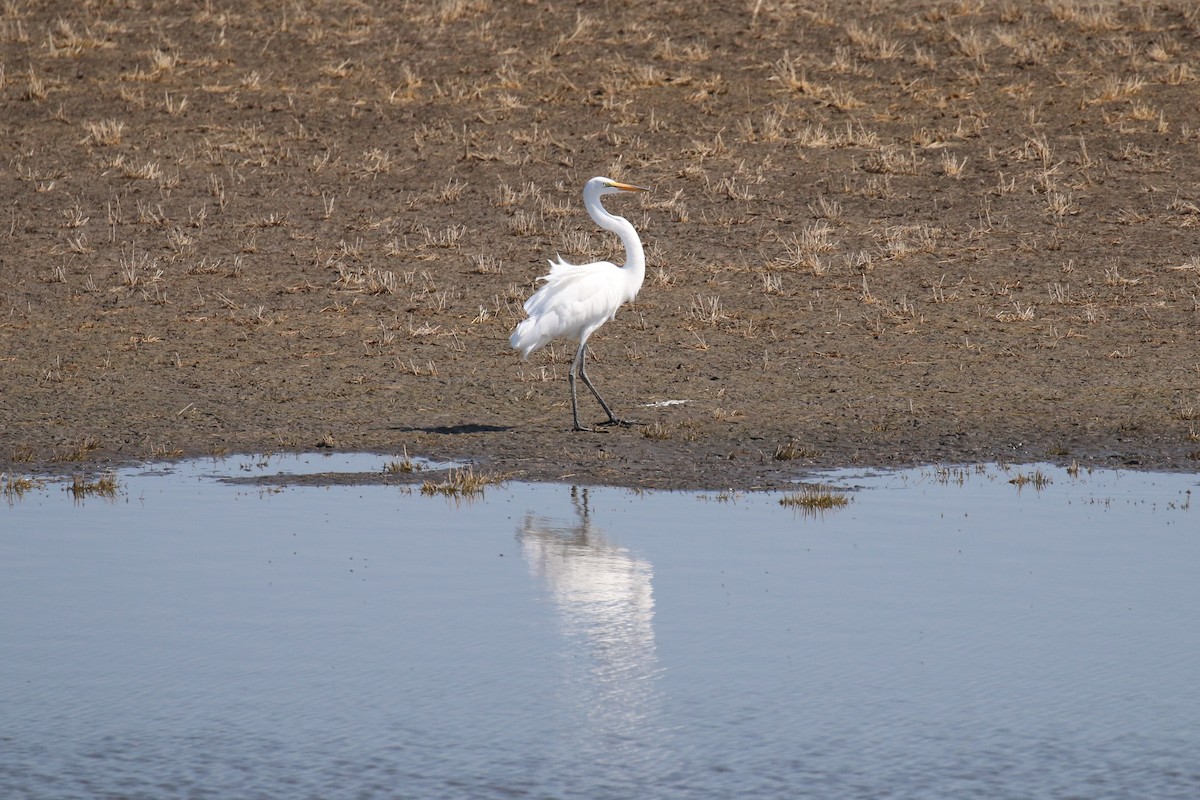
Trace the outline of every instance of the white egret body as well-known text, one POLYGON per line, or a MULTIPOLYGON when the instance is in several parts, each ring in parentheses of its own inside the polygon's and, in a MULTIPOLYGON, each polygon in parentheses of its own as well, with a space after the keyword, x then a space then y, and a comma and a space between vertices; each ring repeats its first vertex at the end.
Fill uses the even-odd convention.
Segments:
POLYGON ((510 343, 525 358, 556 338, 569 338, 579 343, 568 377, 571 395, 574 430, 591 430, 579 424, 575 383, 576 372, 596 398, 609 418, 603 424, 616 424, 624 422, 617 418, 586 375, 585 360, 588 338, 613 316, 623 304, 635 298, 644 280, 645 260, 641 241, 632 224, 622 217, 609 214, 601 204, 601 196, 622 192, 648 191, 643 188, 596 176, 585 183, 583 194, 586 209, 598 226, 618 234, 626 250, 625 264, 620 266, 604 261, 579 265, 551 260, 549 274, 538 279, 546 283, 524 303, 524 308, 528 315, 511 334, 510 343))

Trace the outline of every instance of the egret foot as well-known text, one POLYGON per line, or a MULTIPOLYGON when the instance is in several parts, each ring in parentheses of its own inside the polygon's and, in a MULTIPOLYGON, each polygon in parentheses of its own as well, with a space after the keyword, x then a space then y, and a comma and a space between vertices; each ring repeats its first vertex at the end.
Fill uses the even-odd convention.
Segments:
POLYGON ((606 421, 598 423, 599 426, 613 426, 630 427, 638 425, 644 425, 649 424, 644 422, 635 420, 628 420, 614 417, 606 421))

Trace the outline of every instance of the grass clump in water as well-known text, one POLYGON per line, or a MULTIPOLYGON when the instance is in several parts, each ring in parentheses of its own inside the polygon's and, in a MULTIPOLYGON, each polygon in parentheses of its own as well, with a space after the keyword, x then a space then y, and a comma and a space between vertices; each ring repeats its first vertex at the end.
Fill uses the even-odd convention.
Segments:
POLYGON ((1014 478, 1010 479, 1009 483, 1015 485, 1020 489, 1027 485, 1032 485, 1036 491, 1040 491, 1053 482, 1052 479, 1038 468, 1031 474, 1018 473, 1014 478))
POLYGON ((471 497, 482 494, 485 486, 504 483, 508 477, 499 473, 484 473, 476 474, 471 466, 461 469, 452 469, 448 471, 445 480, 441 481, 426 480, 421 486, 421 493, 428 496, 439 495, 450 497, 471 497))
POLYGON ((803 486, 797 491, 789 493, 780 498, 779 502, 781 506, 796 508, 807 514, 816 514, 844 507, 849 504, 850 498, 840 491, 824 485, 814 485, 812 486, 803 486))
POLYGON ((22 499, 25 493, 32 489, 39 488, 44 484, 40 481, 29 477, 0 474, 0 491, 10 504, 22 499))
POLYGON ((413 461, 409 456, 405 447, 402 458, 395 458, 388 463, 384 468, 384 473, 388 475, 405 474, 409 474, 419 471, 424 467, 413 461))
POLYGON ((71 485, 64 488, 71 492, 75 500, 81 500, 90 495, 96 495, 108 499, 115 498, 120 484, 115 473, 108 472, 101 475, 92 482, 80 475, 75 476, 71 485))

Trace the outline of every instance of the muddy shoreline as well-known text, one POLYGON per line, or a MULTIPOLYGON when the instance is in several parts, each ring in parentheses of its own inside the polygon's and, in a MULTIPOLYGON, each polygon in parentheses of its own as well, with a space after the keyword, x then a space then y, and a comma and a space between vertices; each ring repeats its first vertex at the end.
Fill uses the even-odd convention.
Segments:
MULTIPOLYGON (((0 134, 14 146, 1 164, 0 272, 0 472, 65 474, 145 461, 329 449, 463 461, 514 479, 672 489, 781 488, 819 469, 997 462, 1200 471, 1200 17, 1186 4, 850 4, 836 17, 808 4, 762 3, 691 18, 674 2, 614 3, 607 11, 533 3, 502 8, 485 0, 394 9, 335 2, 281 16, 266 5, 224 11, 152 2, 135 7, 13 6, 0 21, 0 134), (653 187, 651 194, 608 203, 634 223, 647 247, 648 272, 640 296, 592 339, 589 373, 618 412, 644 425, 573 434, 565 378, 573 347, 564 341, 523 362, 506 342, 548 258, 620 260, 619 244, 583 213, 579 190, 596 173, 653 187)), ((582 397, 585 420, 601 417, 582 397)))

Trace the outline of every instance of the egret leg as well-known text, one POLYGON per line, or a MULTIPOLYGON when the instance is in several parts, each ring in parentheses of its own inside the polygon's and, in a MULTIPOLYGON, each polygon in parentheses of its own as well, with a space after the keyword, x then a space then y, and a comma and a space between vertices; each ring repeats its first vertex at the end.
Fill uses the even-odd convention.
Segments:
POLYGON ((578 367, 578 372, 585 384, 591 391, 609 418, 601 425, 611 425, 615 424, 624 425, 630 425, 634 423, 615 417, 609 406, 591 382, 586 373, 585 367, 586 355, 586 341, 581 346, 577 355, 578 367))
POLYGON ((592 431, 592 428, 581 426, 578 415, 575 376, 576 370, 581 370, 583 354, 585 345, 581 344, 572 363, 568 373, 568 379, 570 388, 572 412, 574 427, 574 431, 592 431))

